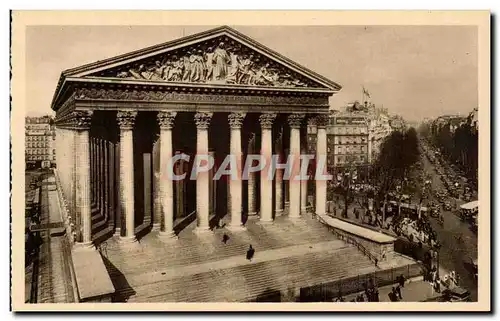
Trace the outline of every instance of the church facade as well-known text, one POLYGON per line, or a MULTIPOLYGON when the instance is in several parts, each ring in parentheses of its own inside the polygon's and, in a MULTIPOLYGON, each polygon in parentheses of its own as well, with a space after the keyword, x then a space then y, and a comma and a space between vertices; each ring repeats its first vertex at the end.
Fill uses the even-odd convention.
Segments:
MULTIPOLYGON (((326 181, 288 181, 283 179, 283 169, 278 169, 273 179, 269 180, 265 171, 253 173, 246 179, 213 179, 213 175, 227 155, 236 155, 239 162, 249 154, 260 154, 267 160, 273 155, 298 157, 312 149, 319 157, 327 155, 327 131, 330 97, 340 90, 341 86, 303 67, 229 27, 222 27, 62 72, 51 106, 55 110, 57 178, 73 240, 77 244, 88 247, 101 237, 116 236, 124 242, 135 242, 138 233, 157 229, 160 238, 171 239, 182 226, 196 220, 196 233, 207 233, 220 218, 228 222, 227 228, 235 232, 245 229, 245 222, 250 218, 269 225, 275 217, 286 213, 290 219, 299 219, 311 207, 316 214, 325 214, 327 198, 326 181), (183 160, 173 163, 175 174, 188 173, 186 180, 173 181, 165 176, 172 158, 175 154, 198 155, 211 155, 215 161, 212 170, 198 174, 195 180, 189 179, 193 164, 183 160), (307 126, 315 132, 314 146, 308 146, 307 126)), ((241 174, 240 163, 236 169, 241 174)))

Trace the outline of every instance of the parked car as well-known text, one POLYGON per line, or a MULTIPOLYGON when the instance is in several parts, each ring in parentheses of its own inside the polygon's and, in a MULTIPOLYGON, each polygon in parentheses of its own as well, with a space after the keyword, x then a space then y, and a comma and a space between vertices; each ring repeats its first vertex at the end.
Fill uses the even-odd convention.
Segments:
POLYGON ((452 289, 447 289, 443 290, 442 294, 445 301, 452 302, 470 302, 471 300, 471 295, 469 291, 461 287, 455 287, 452 289))

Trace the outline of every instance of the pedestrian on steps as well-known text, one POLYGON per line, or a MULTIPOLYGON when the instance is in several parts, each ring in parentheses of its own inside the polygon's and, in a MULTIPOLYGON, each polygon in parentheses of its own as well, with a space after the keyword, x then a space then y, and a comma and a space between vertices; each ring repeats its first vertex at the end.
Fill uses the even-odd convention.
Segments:
POLYGON ((250 245, 246 255, 247 260, 251 261, 253 257, 255 252, 254 248, 250 245))

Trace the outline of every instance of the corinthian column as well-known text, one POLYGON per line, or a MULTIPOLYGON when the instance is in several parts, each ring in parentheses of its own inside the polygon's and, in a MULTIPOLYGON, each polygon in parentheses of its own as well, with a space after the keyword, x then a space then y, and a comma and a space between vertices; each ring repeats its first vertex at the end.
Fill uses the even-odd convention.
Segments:
POLYGON ((81 247, 92 247, 92 233, 91 210, 91 201, 90 162, 89 134, 92 112, 88 111, 79 111, 74 113, 75 127, 77 133, 75 138, 78 145, 76 149, 77 170, 76 175, 77 180, 76 187, 76 199, 81 219, 80 226, 81 235, 77 241, 81 247))
MULTIPOLYGON (((300 210, 302 215, 306 214, 307 212, 307 206, 308 186, 308 180, 303 179, 305 180, 301 180, 301 187, 300 191, 301 195, 301 206, 300 210)), ((301 151, 302 155, 304 155, 308 154, 306 146, 307 142, 307 138, 303 136, 304 137, 303 141, 301 145, 301 151)), ((302 160, 301 162, 301 169, 302 167, 302 160)))
MULTIPOLYGON (((195 230, 196 233, 201 233, 210 231, 209 224, 209 172, 202 172, 197 174, 196 187, 196 195, 197 227, 195 230)), ((194 116, 197 129, 197 155, 209 155, 208 129, 213 113, 198 113, 194 116)))
MULTIPOLYGON (((316 154, 316 164, 320 159, 324 159, 324 169, 326 172, 327 164, 327 136, 326 129, 328 118, 326 115, 321 115, 316 118, 317 129, 316 154)), ((316 215, 322 215, 326 214, 327 188, 327 181, 315 179, 316 187, 316 202, 315 211, 316 215)))
MULTIPOLYGON (((261 170, 260 172, 260 222, 265 223, 269 223, 273 221, 272 210, 272 180, 269 179, 268 172, 271 166, 267 166, 268 170, 261 170)), ((260 116, 259 119, 261 126, 261 155, 265 160, 267 165, 271 164, 272 148, 272 125, 277 115, 269 113, 265 113, 260 116)))
MULTIPOLYGON (((275 215, 278 216, 282 215, 284 210, 283 185, 283 180, 284 168, 277 168, 275 174, 275 215)), ((275 151, 279 158, 277 159, 281 165, 285 159, 283 152, 283 135, 282 128, 280 128, 280 132, 278 133, 278 137, 276 140, 275 151)))
POLYGON ((301 123, 304 117, 304 114, 291 114, 288 118, 289 125, 291 129, 290 134, 290 155, 293 161, 292 166, 291 177, 289 177, 289 191, 290 195, 289 218, 291 219, 295 219, 300 217, 300 191, 301 183, 300 179, 294 177, 300 174, 300 129, 301 123))
MULTIPOLYGON (((248 175, 248 182, 247 180, 248 188, 248 218, 255 218, 257 214, 257 206, 256 197, 257 193, 256 188, 257 184, 256 183, 256 176, 255 172, 249 172, 248 175)), ((255 133, 252 133, 248 143, 248 147, 247 154, 250 155, 255 153, 256 136, 255 133)))
POLYGON ((231 177, 229 184, 229 188, 231 204, 230 208, 231 210, 231 222, 228 228, 233 231, 243 230, 245 229, 242 224, 242 158, 241 135, 241 129, 242 123, 245 117, 245 113, 231 113, 228 117, 230 128, 230 153, 234 158, 236 162, 234 165, 235 167, 236 177, 231 177))
POLYGON ((136 242, 135 231, 134 208, 134 178, 133 145, 133 128, 137 112, 133 111, 119 111, 117 114, 117 121, 120 128, 120 176, 121 198, 121 211, 125 218, 125 227, 126 231, 124 236, 120 240, 128 242, 136 242))
POLYGON ((157 117, 160 128, 160 185, 162 217, 159 236, 166 238, 171 238, 175 237, 173 226, 174 218, 174 205, 172 176, 173 172, 173 165, 171 161, 173 156, 172 135, 172 129, 176 115, 176 112, 159 112, 157 117))
POLYGON ((96 138, 96 172, 97 192, 96 198, 97 202, 97 207, 99 211, 100 214, 101 212, 101 192, 102 188, 101 183, 101 173, 100 169, 101 157, 100 142, 101 142, 100 138, 96 138))

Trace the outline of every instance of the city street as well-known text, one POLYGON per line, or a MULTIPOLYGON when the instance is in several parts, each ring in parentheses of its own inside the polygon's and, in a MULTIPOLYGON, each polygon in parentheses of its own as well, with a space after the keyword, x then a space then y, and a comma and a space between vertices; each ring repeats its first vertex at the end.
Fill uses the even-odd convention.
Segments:
MULTIPOLYGON (((443 227, 439 225, 436 219, 431 218, 431 223, 438 236, 438 239, 442 245, 440 252, 440 267, 450 271, 454 270, 460 277, 460 285, 470 291, 472 301, 477 300, 477 285, 473 274, 470 269, 472 260, 477 259, 477 237, 475 233, 470 230, 468 223, 464 222, 456 215, 450 211, 443 211, 444 222, 443 227)), ((433 190, 444 190, 445 188, 434 165, 430 163, 426 156, 422 154, 424 170, 431 177, 433 190)), ((460 200, 456 200, 458 206, 464 202, 460 200)), ((451 200, 452 207, 455 205, 455 201, 451 200)))

